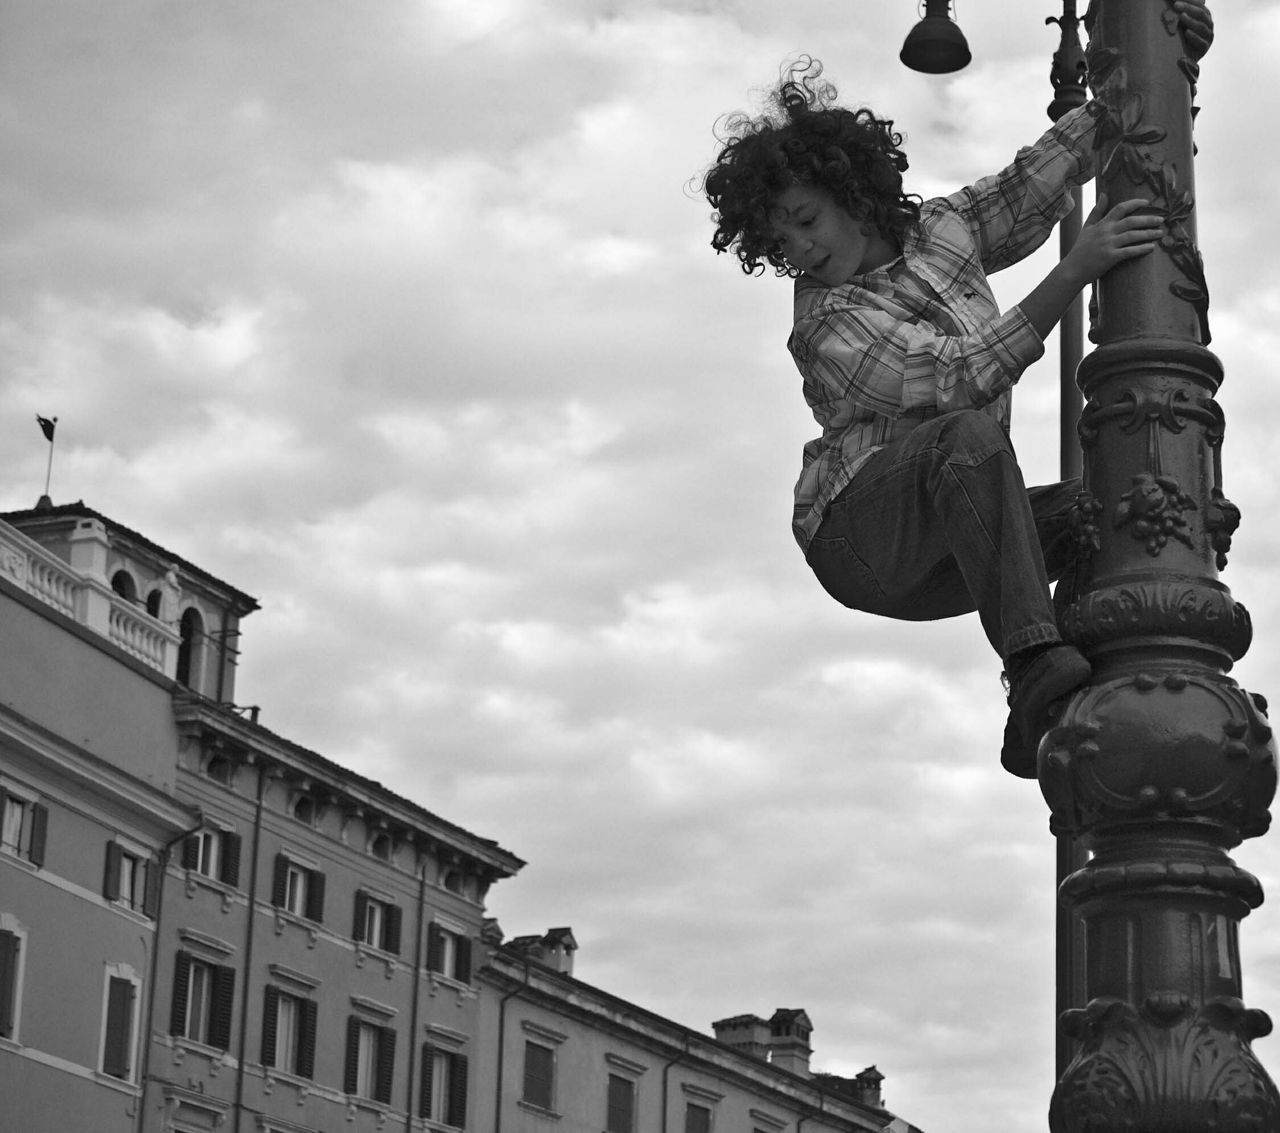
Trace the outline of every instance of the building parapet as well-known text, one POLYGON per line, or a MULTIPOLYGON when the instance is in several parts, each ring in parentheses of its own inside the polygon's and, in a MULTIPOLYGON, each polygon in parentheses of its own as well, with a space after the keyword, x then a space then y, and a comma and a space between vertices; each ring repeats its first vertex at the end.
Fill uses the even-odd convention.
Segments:
POLYGON ((99 520, 82 519, 72 534, 70 562, 64 560, 7 523, 0 521, 0 575, 45 605, 97 633, 150 668, 171 678, 175 675, 180 638, 178 632, 112 591, 105 576, 106 531, 99 520))

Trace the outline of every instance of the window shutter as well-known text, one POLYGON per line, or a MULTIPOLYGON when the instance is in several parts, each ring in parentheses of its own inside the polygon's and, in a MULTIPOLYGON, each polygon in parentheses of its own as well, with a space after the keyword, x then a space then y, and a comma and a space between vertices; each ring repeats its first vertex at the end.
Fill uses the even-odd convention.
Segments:
POLYGON ((111 976, 109 981, 106 1025, 102 1069, 105 1074, 124 1079, 129 1077, 130 1034, 135 988, 129 980, 111 976))
POLYGON ((379 1039, 377 1045, 377 1060, 374 1100, 390 1105, 393 1085, 396 1032, 390 1028, 379 1028, 379 1039))
POLYGON ((187 1001, 189 992, 190 979, 191 953, 180 950, 176 955, 170 1025, 170 1035, 185 1035, 186 1027, 187 1001))
POLYGON ((32 821, 29 859, 34 866, 41 867, 44 863, 46 845, 48 818, 48 811, 46 807, 40 804, 33 804, 31 816, 32 821))
POLYGON ((457 936, 455 943, 455 968, 454 977, 464 983, 471 983, 471 961, 472 943, 469 937, 457 936))
POLYGON ((236 973, 233 968, 222 966, 213 966, 213 978, 211 1012, 209 1026, 209 1045, 225 1050, 230 1048, 235 979, 236 973))
POLYGON ((617 1075, 609 1075, 607 1089, 607 1105, 606 1130, 610 1133, 632 1133, 632 1120, 634 1085, 631 1080, 617 1075))
POLYGON ((160 898, 160 892, 164 876, 164 868, 161 861, 151 860, 145 863, 144 900, 143 911, 146 916, 154 920, 158 917, 160 898))
POLYGON ((264 988, 264 1003, 260 1062, 265 1067, 275 1067, 275 1060, 277 1033, 279 997, 280 993, 278 988, 269 985, 264 988))
POLYGON ((398 906, 388 906, 387 915, 384 927, 384 938, 382 945, 385 951, 398 955, 401 949, 402 909, 398 906))
POLYGON ((429 970, 436 972, 441 971, 443 946, 442 930, 433 922, 429 927, 428 932, 427 957, 427 966, 429 970))
POLYGON ((286 901, 289 860, 285 854, 279 852, 275 859, 271 902, 273 906, 283 907, 286 901))
POLYGON ((434 1084, 434 1051, 430 1044, 424 1044, 421 1050, 421 1088, 419 1108, 419 1116, 425 1118, 430 1117, 434 1084))
POLYGON ((554 1054, 552 1050, 527 1040, 525 1047, 524 1082, 524 1100, 545 1110, 552 1110, 554 1101, 554 1054))
POLYGON ((468 1080, 468 1058, 461 1054, 454 1054, 451 1059, 448 1107, 446 1119, 448 1124, 460 1128, 465 1127, 466 1119, 468 1080))
POLYGON ((220 866, 220 881, 232 887, 238 887, 239 880, 241 849, 241 835, 228 831, 222 834, 222 852, 220 866))
POLYGON ((0 931, 0 1037, 12 1038, 15 1021, 13 1016, 16 994, 20 940, 17 934, 7 931, 0 931))
POLYGON ((182 850, 182 868, 190 870, 198 869, 199 863, 199 838, 193 835, 184 840, 182 850))
POLYGON ((357 890, 354 901, 353 929, 352 934, 354 940, 358 942, 365 942, 365 934, 367 919, 368 895, 362 891, 357 890))
POLYGON ((301 1026, 299 1038, 297 1074, 308 1079, 314 1078, 314 1066, 317 1036, 317 1003, 310 999, 300 1000, 301 1010, 301 1026))
POLYGON ((104 874, 103 895, 108 901, 116 901, 120 895, 119 882, 123 851, 119 843, 109 840, 106 845, 106 858, 104 874))
POLYGON ((344 1093, 351 1095, 357 1094, 359 1086, 358 1074, 359 1066, 359 1051, 360 1019, 355 1016, 349 1016, 347 1026, 347 1038, 346 1055, 344 1069, 344 1093))
POLYGON ((319 871, 311 870, 309 874, 307 890, 306 910, 305 914, 308 919, 316 923, 322 923, 323 917, 325 890, 325 875, 319 871))

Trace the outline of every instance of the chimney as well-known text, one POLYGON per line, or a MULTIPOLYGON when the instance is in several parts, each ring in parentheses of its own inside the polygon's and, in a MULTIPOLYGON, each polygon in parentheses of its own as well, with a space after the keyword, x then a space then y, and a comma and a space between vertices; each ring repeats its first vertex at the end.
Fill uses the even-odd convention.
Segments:
POLYGON ((543 936, 533 935, 515 937, 509 943, 509 947, 562 974, 572 976, 574 956, 578 946, 569 927, 551 928, 543 936))
POLYGON ((806 1077, 810 1076, 811 1047, 809 1041, 812 1025, 804 1009, 777 1009, 769 1022, 769 1039, 770 1061, 776 1068, 806 1077))
POLYGON ((859 1101, 866 1105, 882 1109, 882 1096, 881 1085, 885 1076, 873 1065, 868 1067, 855 1076, 854 1082, 855 1092, 859 1101))
POLYGON ((718 1041, 754 1058, 766 1061, 769 1053, 769 1026, 766 1021, 754 1015, 747 1014, 720 1020, 712 1023, 715 1036, 718 1041))

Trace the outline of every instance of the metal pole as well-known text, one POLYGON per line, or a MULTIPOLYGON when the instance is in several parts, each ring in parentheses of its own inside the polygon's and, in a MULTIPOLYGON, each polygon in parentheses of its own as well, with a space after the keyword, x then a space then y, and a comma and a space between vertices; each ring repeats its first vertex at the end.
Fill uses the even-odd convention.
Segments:
POLYGON ((1062 617, 1064 635, 1089 655, 1095 669, 1090 684, 1073 695, 1040 749, 1040 787, 1051 808, 1053 832, 1083 838, 1092 857, 1063 882, 1063 897, 1086 925, 1086 1006, 1069 1009, 1061 1022, 1079 1048, 1056 1085, 1048 1114, 1051 1133, 1258 1133, 1280 1129, 1280 1095, 1250 1045, 1272 1029, 1269 1018, 1241 1002, 1239 922, 1262 901, 1261 885, 1227 856, 1228 849, 1267 830, 1276 784, 1276 751, 1264 704, 1226 675, 1251 642, 1249 615, 1219 580, 1240 514, 1222 491, 1223 411, 1214 399, 1224 374, 1209 349, 1207 284, 1196 244, 1191 105, 1197 68, 1186 54, 1170 0, 1094 0, 1089 57, 1090 81, 1099 104, 1099 191, 1116 201, 1142 196, 1165 222, 1166 235, 1154 252, 1114 268, 1099 282, 1093 352, 1080 364, 1084 488, 1075 515, 1082 565, 1078 596, 1062 617))
MULTIPOLYGON (((1060 321, 1060 480, 1080 478, 1083 460, 1076 427, 1084 403, 1075 377, 1083 355, 1083 296, 1077 296, 1060 321)), ((1047 17, 1046 24, 1058 24, 1062 36, 1049 73, 1055 97, 1046 111, 1055 122, 1069 111, 1084 104, 1087 98, 1085 57, 1080 39, 1076 0, 1064 0, 1062 17, 1047 17)), ((1056 911, 1056 953, 1055 1020, 1083 1002, 1083 927, 1079 917, 1058 900, 1056 911)), ((1087 852, 1072 834, 1063 833, 1056 839, 1054 901, 1064 880, 1085 864, 1087 852)), ((1064 259, 1076 242, 1082 227, 1082 194, 1078 186, 1072 188, 1074 207, 1059 225, 1060 255, 1064 259)), ((1055 1026, 1056 1076, 1061 1076, 1075 1053, 1075 1041, 1055 1026)))

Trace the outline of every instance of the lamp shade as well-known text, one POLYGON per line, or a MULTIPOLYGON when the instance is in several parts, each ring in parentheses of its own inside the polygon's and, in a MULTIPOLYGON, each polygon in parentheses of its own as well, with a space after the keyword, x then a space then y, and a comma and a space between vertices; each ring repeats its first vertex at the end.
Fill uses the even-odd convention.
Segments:
POLYGON ((926 0, 926 14, 909 33, 900 52, 900 60, 911 69, 928 74, 942 74, 960 70, 971 61, 971 55, 965 36, 950 15, 950 0, 926 0))

